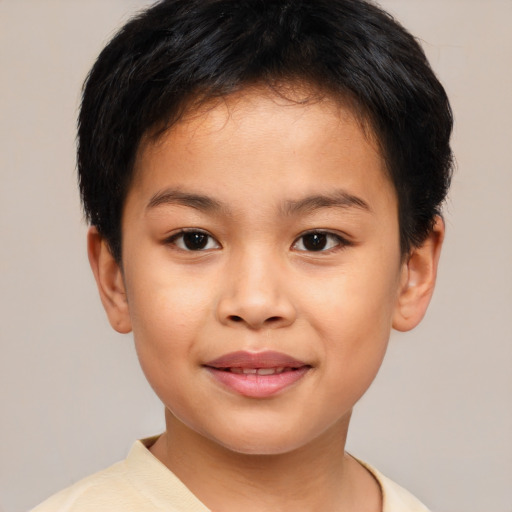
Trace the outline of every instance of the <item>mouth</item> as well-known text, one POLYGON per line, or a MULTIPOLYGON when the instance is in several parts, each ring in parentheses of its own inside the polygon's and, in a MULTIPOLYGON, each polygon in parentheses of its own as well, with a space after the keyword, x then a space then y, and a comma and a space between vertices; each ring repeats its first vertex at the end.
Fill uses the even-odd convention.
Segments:
POLYGON ((244 396, 254 398, 266 398, 276 394, 297 383, 308 373, 312 366, 282 353, 270 351, 254 353, 240 351, 224 355, 203 365, 220 385, 231 391, 244 396))
POLYGON ((250 368, 232 367, 230 368, 224 368, 219 370, 230 372, 237 374, 250 375, 276 375, 280 374, 284 372, 293 371, 299 369, 290 367, 286 368, 285 367, 269 368, 250 368))

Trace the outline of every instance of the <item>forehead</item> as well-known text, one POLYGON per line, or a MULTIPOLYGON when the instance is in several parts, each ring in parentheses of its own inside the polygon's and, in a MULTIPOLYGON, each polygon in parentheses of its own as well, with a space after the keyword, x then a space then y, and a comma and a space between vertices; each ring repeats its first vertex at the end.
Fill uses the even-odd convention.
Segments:
MULTIPOLYGON (((172 137, 186 134, 195 136, 200 135, 208 135, 208 127, 212 129, 211 136, 216 130, 225 126, 228 120, 235 126, 245 120, 254 120, 258 116, 265 117, 269 120, 273 117, 295 112, 312 127, 320 121, 334 125, 340 122, 349 122, 358 126, 371 146, 383 156, 378 139, 373 129, 370 117, 350 94, 332 93, 317 86, 299 81, 286 81, 271 85, 260 83, 246 86, 240 90, 227 95, 210 98, 199 95, 187 102, 178 120, 169 126, 161 124, 146 131, 141 140, 138 147, 136 162, 140 164, 140 158, 148 149, 154 150, 168 141, 170 133, 172 137)), ((268 124, 266 129, 279 128, 279 126, 268 124)))
POLYGON ((227 181, 239 180, 241 184, 252 183, 266 197, 275 196, 277 185, 291 196, 303 194, 304 183, 308 182, 324 194, 327 189, 340 185, 362 189, 367 185, 376 193, 382 181, 389 188, 390 184, 376 139, 366 123, 350 104, 345 104, 317 91, 305 88, 290 88, 277 91, 262 87, 253 87, 229 96, 203 103, 195 109, 190 109, 180 121, 157 137, 144 137, 137 155, 132 192, 148 197, 159 187, 169 186, 207 188, 222 196, 228 193, 227 181))

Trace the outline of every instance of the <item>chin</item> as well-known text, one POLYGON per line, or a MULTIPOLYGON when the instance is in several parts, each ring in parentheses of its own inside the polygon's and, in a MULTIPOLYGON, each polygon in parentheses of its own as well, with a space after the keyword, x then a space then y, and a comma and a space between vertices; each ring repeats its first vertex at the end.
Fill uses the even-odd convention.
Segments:
POLYGON ((313 441, 304 437, 304 433, 298 436, 287 432, 276 432, 277 428, 272 428, 271 432, 265 431, 245 431, 242 437, 239 431, 222 439, 217 438, 212 440, 229 451, 243 455, 266 456, 274 456, 286 454, 295 451, 313 441))
POLYGON ((262 443, 252 443, 239 443, 235 444, 231 443, 222 445, 228 450, 241 455, 256 456, 278 456, 293 452, 302 445, 291 445, 287 443, 275 443, 273 444, 268 442, 262 443))

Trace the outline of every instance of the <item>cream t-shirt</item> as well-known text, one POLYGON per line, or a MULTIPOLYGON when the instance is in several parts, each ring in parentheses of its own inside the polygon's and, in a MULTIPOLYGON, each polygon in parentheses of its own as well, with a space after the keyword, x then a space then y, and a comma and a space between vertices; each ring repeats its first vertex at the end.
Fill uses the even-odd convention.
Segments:
MULTIPOLYGON (((35 508, 30 512, 155 512, 159 511, 172 512, 210 512, 208 508, 200 502, 180 480, 147 449, 156 439, 151 438, 135 442, 125 460, 82 480, 53 496, 35 508)), ((362 463, 373 475, 381 486, 383 498, 383 512, 429 512, 426 508, 408 492, 381 474, 369 465, 362 463)))

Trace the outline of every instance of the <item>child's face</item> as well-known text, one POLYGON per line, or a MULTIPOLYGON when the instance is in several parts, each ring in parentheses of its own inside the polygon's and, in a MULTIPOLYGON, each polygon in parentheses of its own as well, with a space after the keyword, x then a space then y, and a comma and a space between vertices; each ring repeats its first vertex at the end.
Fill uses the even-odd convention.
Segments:
POLYGON ((366 390, 381 366, 405 273, 400 254, 396 195, 377 148, 349 111, 327 100, 301 105, 254 90, 230 99, 178 124, 156 143, 143 144, 136 165, 136 177, 127 198, 123 219, 123 274, 129 313, 128 325, 133 329, 138 355, 148 380, 170 412, 171 420, 235 451, 247 453, 280 453, 313 443, 330 433, 345 432, 352 407, 366 390), (264 375, 253 374, 260 367, 264 375))

